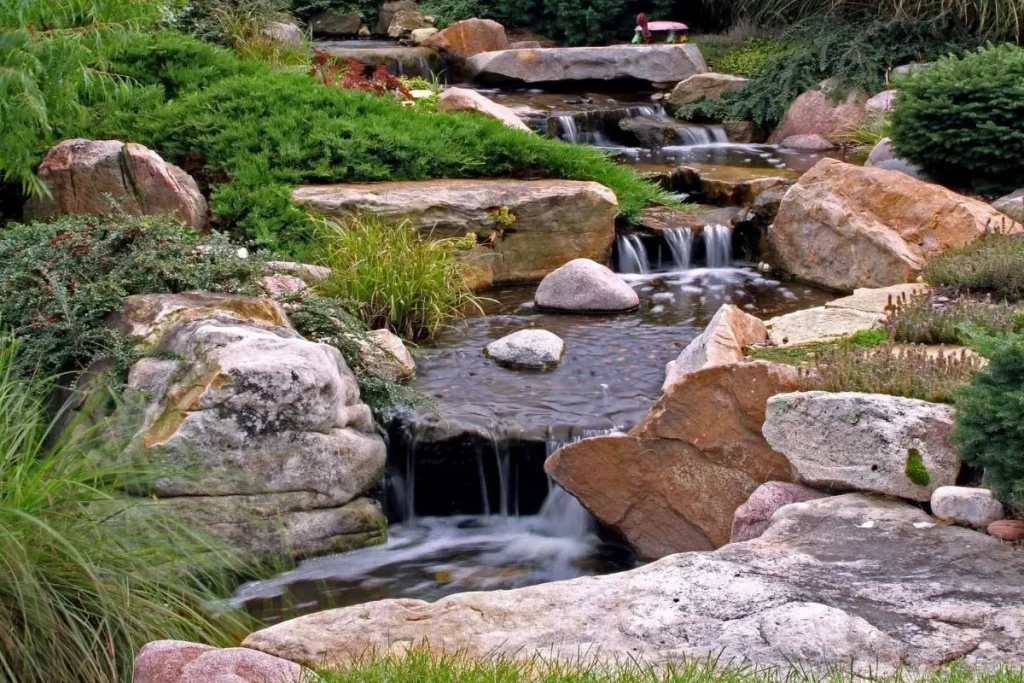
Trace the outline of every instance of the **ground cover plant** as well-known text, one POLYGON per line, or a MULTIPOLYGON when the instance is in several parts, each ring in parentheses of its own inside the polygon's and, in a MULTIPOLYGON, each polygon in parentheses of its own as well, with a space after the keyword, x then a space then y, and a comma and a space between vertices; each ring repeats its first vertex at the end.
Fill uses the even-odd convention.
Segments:
POLYGON ((997 195, 1024 187, 1024 100, 1024 49, 1013 45, 986 47, 962 56, 952 56, 938 60, 931 68, 919 72, 899 82, 900 92, 892 116, 892 137, 896 153, 918 164, 935 180, 953 187, 965 187, 984 194, 997 195))
POLYGON ((918 344, 970 344, 973 331, 982 330, 991 334, 1024 334, 1024 308, 1013 304, 995 303, 987 298, 958 297, 954 294, 938 299, 936 295, 929 293, 901 298, 890 303, 890 310, 885 325, 889 337, 896 342, 918 344))
MULTIPOLYGON (((863 679, 846 668, 836 668, 815 672, 796 668, 783 670, 743 666, 727 666, 713 659, 692 659, 664 667, 651 667, 633 660, 622 661, 614 665, 601 665, 584 655, 573 661, 556 661, 540 657, 518 661, 500 655, 476 661, 460 653, 433 654, 423 648, 415 648, 403 654, 388 654, 369 652, 355 659, 350 666, 313 674, 308 683, 419 683, 425 681, 437 683, 838 683, 850 683, 863 679)), ((984 672, 956 665, 921 675, 906 673, 870 677, 878 683, 909 683, 912 679, 924 683, 1024 683, 1024 669, 1007 668, 984 672)))
POLYGON ((47 394, 52 387, 47 377, 21 378, 19 352, 27 347, 5 334, 0 335, 0 559, 0 679, 22 683, 51 683, 70 680, 82 683, 129 683, 133 659, 140 647, 150 640, 172 638, 231 646, 252 627, 239 614, 223 610, 215 617, 204 610, 210 600, 227 594, 226 572, 243 572, 245 566, 216 545, 155 510, 141 498, 130 504, 122 495, 124 488, 142 485, 161 474, 122 456, 128 443, 123 425, 107 419, 89 428, 69 429, 59 435, 52 432, 47 394))
POLYGON ((1002 234, 996 229, 981 238, 961 247, 950 249, 932 258, 925 266, 922 275, 929 284, 988 294, 996 301, 1018 301, 1024 298, 1024 235, 1002 234))

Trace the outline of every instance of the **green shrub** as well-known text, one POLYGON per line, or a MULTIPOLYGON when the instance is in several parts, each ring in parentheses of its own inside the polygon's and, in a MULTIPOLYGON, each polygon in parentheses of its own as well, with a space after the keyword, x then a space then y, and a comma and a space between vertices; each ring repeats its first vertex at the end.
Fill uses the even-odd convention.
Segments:
POLYGON ((322 264, 332 269, 331 277, 318 283, 315 288, 322 295, 339 299, 370 328, 387 328, 409 339, 428 337, 475 302, 455 253, 460 247, 460 240, 438 240, 429 236, 421 237, 408 223, 390 224, 372 216, 364 216, 341 223, 323 219, 317 236, 322 264))
POLYGON ((900 82, 900 95, 896 102, 892 116, 892 137, 896 153, 920 165, 929 176, 949 186, 971 188, 982 193, 997 194, 1012 191, 1024 186, 1024 49, 1010 45, 984 48, 962 57, 950 56, 900 82))
POLYGON ((1003 234, 993 232, 962 247, 951 249, 932 258, 926 265, 922 273, 925 280, 934 286, 949 286, 964 290, 989 292, 998 300, 1018 301, 1024 298, 1024 236, 1003 234))
POLYGON ((791 47, 788 42, 776 38, 766 37, 758 37, 751 39, 745 43, 726 51, 712 62, 712 67, 715 71, 749 77, 754 75, 771 64, 773 60, 786 52, 791 47))
POLYGON ((890 337, 897 342, 919 344, 965 344, 969 342, 972 330, 983 330, 995 334, 1011 334, 1024 333, 1024 308, 1007 304, 999 304, 969 299, 962 299, 949 304, 940 304, 929 294, 908 297, 902 297, 890 304, 891 310, 886 321, 886 329, 890 337))
POLYGON ((755 359, 797 366, 812 366, 815 358, 835 346, 851 346, 864 349, 873 348, 882 344, 888 337, 886 330, 876 329, 863 330, 848 336, 833 340, 816 342, 786 346, 757 346, 749 349, 749 356, 755 359))
POLYGON ((841 97, 853 88, 872 93, 886 88, 886 75, 893 67, 909 62, 932 59, 975 43, 975 39, 955 27, 902 20, 862 22, 844 22, 831 18, 813 18, 791 26, 780 37, 788 47, 782 53, 766 57, 760 69, 752 74, 750 83, 741 91, 728 94, 719 100, 707 100, 680 109, 677 114, 680 118, 705 121, 748 120, 767 130, 775 127, 796 97, 828 80, 834 96, 841 97))
POLYGON ((386 350, 379 353, 367 352, 368 347, 374 343, 363 323, 349 312, 347 302, 336 298, 317 296, 306 297, 295 305, 294 310, 289 313, 289 319, 293 326, 304 338, 337 347, 358 381, 361 400, 369 406, 378 424, 387 424, 398 412, 427 404, 427 398, 395 380, 387 365, 386 350))
POLYGON ((191 0, 175 12, 170 22, 174 29, 194 36, 208 42, 227 44, 231 32, 226 29, 224 17, 246 15, 258 19, 261 24, 286 18, 291 7, 289 0, 191 0))
POLYGON ((961 458, 966 463, 985 470, 986 485, 990 486, 998 497, 1017 504, 1024 504, 1024 368, 1024 336, 1013 335, 976 340, 990 363, 976 374, 971 384, 958 392, 956 401, 957 411, 952 437, 961 458))
POLYGON ((250 629, 238 615, 222 609, 215 618, 203 609, 210 601, 225 594, 227 587, 222 570, 240 571, 243 567, 214 545, 142 502, 130 503, 119 494, 126 487, 143 484, 157 474, 123 462, 126 431, 108 420, 88 429, 67 430, 61 438, 51 432, 46 413, 48 382, 19 379, 15 342, 0 337, 0 558, 0 679, 22 683, 73 681, 80 683, 130 683, 133 658, 143 644, 156 639, 177 639, 231 646, 250 629))
POLYGON ((134 217, 117 215, 108 217, 65 217, 52 221, 13 226, 0 233, 0 288, 5 294, 0 300, 0 321, 25 343, 20 359, 27 371, 38 371, 48 374, 82 369, 98 358, 114 356, 127 363, 129 350, 104 323, 109 313, 120 309, 124 297, 133 294, 204 290, 255 294, 262 268, 254 259, 239 259, 236 247, 221 235, 202 236, 169 217, 134 217))

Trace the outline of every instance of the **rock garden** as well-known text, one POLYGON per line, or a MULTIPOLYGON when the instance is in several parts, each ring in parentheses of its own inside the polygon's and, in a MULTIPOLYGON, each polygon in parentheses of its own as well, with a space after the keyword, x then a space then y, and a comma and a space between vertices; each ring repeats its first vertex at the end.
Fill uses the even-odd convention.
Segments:
POLYGON ((797 679, 1017 683, 1024 681, 1024 64, 1022 0, 898 3, 749 0, 667 1, 445 0, 29 0, 0 7, 0 677, 9 682, 276 683, 541 681, 786 683, 797 679))

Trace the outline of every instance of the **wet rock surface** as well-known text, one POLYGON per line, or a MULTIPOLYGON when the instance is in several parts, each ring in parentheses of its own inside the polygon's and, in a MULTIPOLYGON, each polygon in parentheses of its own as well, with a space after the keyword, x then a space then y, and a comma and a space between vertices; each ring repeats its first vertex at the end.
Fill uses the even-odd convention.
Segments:
POLYGON ((639 298, 635 291, 607 267, 588 259, 575 259, 546 276, 537 288, 534 301, 542 309, 570 312, 617 312, 635 309, 639 304, 639 298))
POLYGON ((545 330, 521 330, 489 344, 485 349, 486 355, 498 363, 508 367, 540 370, 552 368, 560 363, 565 352, 564 342, 556 335, 545 330))
POLYGON ((646 663, 669 663, 685 657, 715 656, 722 662, 786 667, 798 660, 804 670, 838 666, 881 676, 902 669, 932 668, 960 658, 968 665, 988 668, 1019 663, 1024 656, 1024 610, 1019 599, 1024 589, 1024 555, 998 540, 975 531, 938 524, 923 511, 903 503, 857 494, 851 494, 790 505, 776 511, 762 537, 712 552, 682 553, 629 572, 490 593, 463 593, 431 603, 415 600, 388 600, 306 616, 251 634, 243 645, 298 662, 344 664, 369 649, 401 651, 415 643, 481 658, 502 654, 521 659, 542 657, 574 660, 584 651, 608 663, 626 658, 646 663))

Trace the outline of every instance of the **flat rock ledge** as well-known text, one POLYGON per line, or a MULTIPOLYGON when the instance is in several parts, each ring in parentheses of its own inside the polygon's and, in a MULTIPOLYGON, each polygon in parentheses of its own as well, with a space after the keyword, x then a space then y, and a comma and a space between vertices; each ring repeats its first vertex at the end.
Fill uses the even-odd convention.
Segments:
POLYGON ((806 670, 833 666, 852 667, 856 673, 887 675, 900 668, 918 672, 959 660, 972 667, 1018 666, 1024 657, 1024 553, 979 532, 939 524, 915 506, 860 494, 850 494, 786 506, 776 512, 762 537, 715 551, 676 554, 632 571, 504 591, 463 593, 430 603, 408 599, 388 600, 318 613, 275 625, 248 636, 243 645, 302 664, 344 665, 370 648, 399 652, 416 645, 482 658, 500 655, 526 660, 537 656, 570 661, 585 657, 606 663, 627 659, 656 665, 714 654, 722 662, 787 668, 795 664, 806 670))

